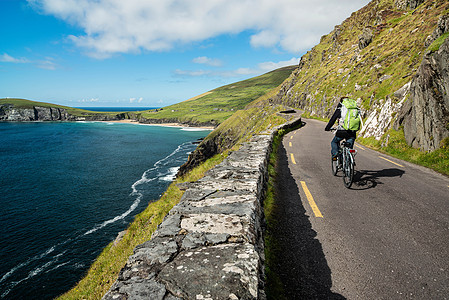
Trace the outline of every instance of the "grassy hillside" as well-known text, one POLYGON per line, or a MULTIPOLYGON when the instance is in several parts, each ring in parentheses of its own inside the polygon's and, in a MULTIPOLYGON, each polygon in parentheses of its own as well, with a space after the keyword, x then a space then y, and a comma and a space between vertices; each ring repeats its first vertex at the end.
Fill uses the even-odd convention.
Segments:
POLYGON ((441 17, 449 15, 449 2, 441 0, 427 0, 414 9, 404 9, 397 7, 395 0, 376 0, 354 13, 340 25, 336 26, 334 30, 321 38, 320 43, 302 57, 299 66, 284 83, 278 94, 271 98, 273 102, 303 109, 306 116, 326 120, 331 116, 340 97, 347 96, 357 99, 362 109, 362 116, 366 122, 368 118, 374 115, 376 132, 361 132, 358 140, 378 150, 386 152, 397 157, 427 166, 449 175, 449 152, 447 141, 443 141, 437 153, 427 153, 414 149, 407 145, 402 128, 392 129, 398 112, 409 95, 402 97, 397 91, 412 80, 425 55, 437 50, 449 34, 443 34, 430 45, 426 44, 426 39, 433 34, 441 17), (362 44, 363 36, 371 36, 371 43, 362 44))
POLYGON ((283 95, 284 100, 303 108, 312 115, 327 117, 332 113, 332 107, 340 96, 347 95, 360 100, 365 116, 389 96, 398 103, 398 99, 392 94, 410 81, 421 62, 425 52, 438 47, 438 42, 427 49, 424 44, 426 39, 434 30, 441 15, 449 13, 449 1, 427 1, 413 10, 402 10, 396 7, 394 0, 373 1, 346 20, 329 34, 322 37, 320 43, 302 57, 299 71, 291 79, 292 90, 290 95, 283 95), (360 49, 359 44, 359 38, 365 30, 372 33, 372 41, 367 47, 360 49))
POLYGON ((297 66, 291 66, 275 70, 257 77, 220 87, 202 95, 186 101, 163 108, 161 111, 151 111, 142 113, 141 117, 148 119, 174 119, 181 123, 187 122, 200 123, 213 123, 218 125, 231 116, 236 111, 244 108, 248 104, 281 84, 291 73, 297 66))

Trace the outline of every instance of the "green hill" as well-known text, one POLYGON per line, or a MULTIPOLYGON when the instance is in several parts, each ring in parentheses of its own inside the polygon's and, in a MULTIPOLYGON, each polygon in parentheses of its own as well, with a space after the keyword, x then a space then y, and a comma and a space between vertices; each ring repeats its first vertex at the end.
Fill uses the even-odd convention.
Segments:
POLYGON ((291 73, 297 66, 289 66, 272 71, 257 77, 220 87, 204 94, 180 103, 165 107, 161 110, 144 112, 141 114, 141 118, 150 120, 157 119, 161 119, 170 120, 181 123, 203 124, 218 125, 231 116, 235 111, 245 108, 246 105, 280 85, 291 73))

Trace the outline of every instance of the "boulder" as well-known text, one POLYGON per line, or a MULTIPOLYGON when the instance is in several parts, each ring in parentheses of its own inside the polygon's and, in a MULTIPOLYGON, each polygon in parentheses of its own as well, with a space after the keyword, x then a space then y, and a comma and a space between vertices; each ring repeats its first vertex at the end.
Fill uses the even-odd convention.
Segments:
POLYGON ((360 50, 361 50, 367 47, 372 41, 374 36, 372 30, 369 28, 364 28, 362 32, 358 37, 359 41, 358 46, 360 50))

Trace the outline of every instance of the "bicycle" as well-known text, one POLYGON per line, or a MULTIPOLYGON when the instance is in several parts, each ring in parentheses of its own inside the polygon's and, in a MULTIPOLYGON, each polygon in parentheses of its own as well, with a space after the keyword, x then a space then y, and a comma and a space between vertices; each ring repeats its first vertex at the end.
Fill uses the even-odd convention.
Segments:
POLYGON ((340 145, 338 153, 335 160, 331 157, 332 167, 332 172, 334 176, 337 176, 338 171, 341 169, 343 172, 343 181, 346 188, 350 188, 352 185, 354 177, 354 170, 355 162, 354 158, 357 153, 357 150, 349 148, 351 144, 343 140, 340 145))

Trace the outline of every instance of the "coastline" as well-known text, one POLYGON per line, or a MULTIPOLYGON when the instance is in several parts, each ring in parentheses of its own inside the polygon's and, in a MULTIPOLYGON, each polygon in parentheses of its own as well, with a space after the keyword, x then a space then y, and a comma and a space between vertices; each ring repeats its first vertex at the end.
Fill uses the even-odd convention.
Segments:
POLYGON ((133 124, 140 125, 156 126, 165 127, 188 128, 193 129, 214 130, 215 128, 216 127, 206 126, 189 126, 184 124, 178 123, 140 123, 140 122, 136 120, 124 119, 125 120, 120 120, 100 121, 96 121, 96 122, 117 123, 133 124))

